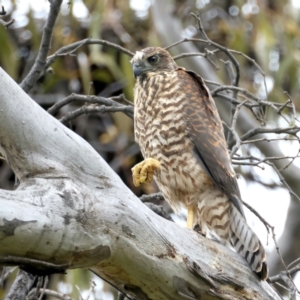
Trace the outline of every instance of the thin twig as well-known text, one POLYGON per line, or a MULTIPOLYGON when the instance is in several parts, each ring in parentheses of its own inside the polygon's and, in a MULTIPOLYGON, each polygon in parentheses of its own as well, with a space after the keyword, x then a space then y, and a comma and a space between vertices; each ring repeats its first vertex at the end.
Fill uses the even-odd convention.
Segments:
POLYGON ((255 128, 250 130, 239 138, 243 141, 250 139, 249 138, 259 134, 268 133, 282 134, 283 133, 295 135, 300 131, 300 127, 296 126, 292 126, 294 127, 280 128, 255 128))
POLYGON ((110 106, 100 105, 102 106, 96 105, 88 105, 90 106, 85 105, 80 108, 68 113, 63 117, 59 120, 63 123, 66 123, 80 116, 80 115, 94 113, 101 113, 114 112, 112 113, 118 112, 122 112, 124 113, 131 118, 133 118, 133 111, 131 106, 120 105, 118 106, 110 106))
POLYGON ((127 56, 133 57, 134 53, 118 45, 108 41, 99 39, 94 39, 89 38, 82 40, 63 47, 58 50, 52 55, 47 58, 47 61, 45 65, 44 70, 47 70, 50 66, 58 57, 62 56, 66 56, 72 54, 77 50, 84 45, 90 45, 95 44, 108 46, 114 48, 123 53, 129 55, 127 56))
POLYGON ((61 100, 57 102, 51 107, 47 110, 49 114, 54 115, 64 106, 68 104, 76 101, 83 102, 101 104, 108 106, 118 106, 122 107, 125 106, 119 103, 115 101, 118 101, 129 102, 131 107, 132 113, 133 115, 133 110, 132 103, 131 103, 125 98, 123 94, 114 97, 108 98, 97 96, 91 96, 76 94, 73 93, 62 100, 61 100))
POLYGON ((6 264, 9 265, 16 265, 24 267, 28 266, 33 268, 35 267, 40 268, 42 267, 49 270, 49 272, 58 273, 64 273, 66 269, 70 267, 70 264, 64 264, 58 265, 47 262, 29 258, 13 256, 8 255, 6 256, 0 256, 0 263, 6 264))
MULTIPOLYGON (((269 234, 271 229, 272 236, 273 242, 274 240, 275 247, 283 265, 285 269, 285 273, 288 277, 293 286, 297 289, 293 280, 291 276, 291 274, 292 274, 299 271, 300 269, 300 265, 296 267, 289 271, 284 261, 278 245, 276 239, 275 231, 275 227, 271 225, 254 209, 248 204, 246 202, 242 201, 245 206, 254 214, 257 216, 264 225, 265 226, 268 233, 269 234)), ((277 281, 274 276, 269 280, 272 282, 277 281)))
MULTIPOLYGON (((264 106, 269 106, 275 109, 277 113, 277 107, 281 108, 282 104, 273 102, 268 102, 263 100, 259 100, 259 103, 255 103, 251 104, 250 103, 243 105, 246 107, 250 108, 254 108, 264 106)), ((242 103, 231 97, 226 95, 223 93, 217 93, 217 95, 211 95, 214 96, 220 97, 229 102, 231 102, 235 104, 237 104, 242 103)), ((247 98, 243 95, 238 95, 243 98, 249 100, 251 99, 247 98)), ((287 105, 288 108, 293 109, 292 105, 287 105)), ((227 86, 229 91, 232 88, 228 86, 227 86)), ((220 84, 217 85, 221 86, 220 84)))
MULTIPOLYGON (((9 29, 7 28, 15 22, 15 21, 16 20, 12 19, 7 22, 4 21, 0 19, 0 24, 1 24, 7 29, 9 29)), ((4 7, 2 4, 2 10, 0 12, 0 16, 2 16, 6 15, 6 12, 4 7)))
POLYGON ((293 112, 293 119, 297 121, 299 121, 297 117, 297 114, 295 106, 293 101, 291 97, 287 91, 282 92, 287 95, 289 98, 293 112))
POLYGON ((289 269, 295 264, 296 264, 300 263, 300 257, 298 258, 289 264, 287 267, 289 269))
POLYGON ((283 138, 277 138, 269 139, 266 137, 262 138, 261 138, 253 140, 247 140, 242 142, 242 144, 247 144, 260 142, 267 141, 265 142, 280 141, 299 141, 298 139, 285 137, 283 138))
POLYGON ((281 106, 278 110, 278 114, 280 114, 283 109, 287 107, 287 105, 291 103, 291 100, 289 99, 284 103, 285 104, 281 106))
POLYGON ((4 21, 0 19, 0 24, 2 25, 7 29, 9 29, 7 28, 15 22, 15 21, 16 20, 12 19, 7 22, 4 21))
POLYGON ((184 53, 174 56, 173 58, 175 61, 183 58, 189 57, 193 57, 198 56, 204 57, 207 55, 204 53, 200 53, 196 52, 194 53, 184 53))
POLYGON ((238 135, 235 130, 238 114, 241 108, 248 100, 245 100, 245 101, 236 106, 236 108, 232 118, 232 124, 230 129, 231 129, 230 131, 233 135, 236 141, 236 142, 230 154, 231 159, 232 158, 238 150, 240 148, 241 142, 241 141, 238 135))
POLYGON ((253 214, 259 218, 259 219, 263 224, 265 226, 268 233, 268 234, 270 233, 270 229, 272 226, 257 212, 254 208, 244 201, 242 201, 243 205, 245 205, 253 214))
POLYGON ((225 53, 232 62, 236 70, 236 79, 234 85, 237 87, 239 83, 240 74, 239 65, 238 61, 236 59, 230 51, 231 50, 218 44, 210 40, 201 39, 193 38, 185 38, 164 48, 165 49, 167 50, 182 43, 187 42, 198 42, 203 43, 216 48, 225 53))
MULTIPOLYGON (((47 289, 45 289, 44 292, 44 294, 50 296, 54 297, 58 299, 65 300, 73 300, 73 298, 72 298, 67 295, 57 292, 53 290, 47 289)), ((33 290, 35 290, 34 288, 33 290)))
POLYGON ((234 86, 223 85, 217 88, 210 92, 212 96, 217 96, 219 92, 226 91, 230 91, 239 92, 243 94, 253 100, 259 103, 262 102, 260 101, 262 100, 255 96, 247 90, 246 89, 234 86))
POLYGON ((255 60, 250 57, 242 52, 236 50, 230 49, 229 50, 230 52, 235 54, 243 56, 245 58, 253 64, 259 71, 262 75, 264 80, 264 87, 266 95, 266 99, 268 102, 268 94, 266 82, 266 74, 264 72, 255 60))
POLYGON ((40 294, 40 290, 43 285, 44 278, 41 276, 40 278, 39 276, 36 284, 36 288, 35 288, 31 290, 26 298, 26 300, 34 300, 38 299, 38 295, 40 294))
POLYGON ((275 163, 269 162, 267 163, 270 165, 271 165, 277 174, 279 178, 281 183, 283 183, 283 184, 288 190, 291 196, 294 196, 299 202, 300 200, 300 199, 298 195, 294 192, 292 190, 285 180, 284 179, 280 172, 274 164, 275 163))
POLYGON ((2 16, 6 15, 6 12, 4 7, 3 4, 1 8, 3 9, 0 11, 0 16, 2 16))
POLYGON ((29 73, 24 79, 20 85, 25 92, 29 92, 32 88, 38 79, 41 73, 44 69, 46 64, 47 56, 51 46, 51 41, 53 29, 58 15, 62 0, 52 0, 50 3, 50 10, 45 26, 44 26, 42 39, 39 51, 36 59, 34 64, 29 73))
POLYGON ((42 300, 45 293, 46 288, 49 280, 47 279, 49 279, 48 276, 45 276, 44 279, 44 283, 43 288, 41 292, 38 300, 42 300))

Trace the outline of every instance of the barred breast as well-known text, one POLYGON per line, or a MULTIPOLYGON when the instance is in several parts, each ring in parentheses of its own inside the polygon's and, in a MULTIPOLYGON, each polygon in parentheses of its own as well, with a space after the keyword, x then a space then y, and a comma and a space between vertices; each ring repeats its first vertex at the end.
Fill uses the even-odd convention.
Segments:
POLYGON ((134 92, 135 106, 135 117, 134 121, 135 131, 135 137, 140 146, 144 158, 153 158, 158 160, 161 165, 161 169, 157 171, 154 177, 165 198, 176 212, 182 204, 185 205, 197 204, 199 193, 203 192, 212 182, 197 160, 193 152, 193 146, 191 141, 187 138, 185 133, 186 123, 184 112, 184 108, 188 103, 184 97, 184 93, 180 93, 181 85, 176 72, 160 73, 155 72, 155 75, 148 72, 147 77, 142 77, 134 92))
POLYGON ((198 222, 203 233, 213 236, 225 244, 230 245, 247 260, 249 264, 262 280, 266 279, 268 275, 265 252, 263 247, 256 235, 247 224, 243 212, 238 186, 228 153, 222 125, 214 102, 202 78, 193 72, 176 66, 175 62, 166 50, 160 48, 150 47, 136 53, 132 61, 135 75, 137 79, 135 91, 135 134, 136 140, 140 145, 144 158, 153 158, 159 161, 161 166, 156 172, 154 177, 165 198, 170 204, 175 212, 182 206, 188 206, 189 216, 196 216, 195 224, 190 223, 193 218, 189 219, 189 229, 198 222))

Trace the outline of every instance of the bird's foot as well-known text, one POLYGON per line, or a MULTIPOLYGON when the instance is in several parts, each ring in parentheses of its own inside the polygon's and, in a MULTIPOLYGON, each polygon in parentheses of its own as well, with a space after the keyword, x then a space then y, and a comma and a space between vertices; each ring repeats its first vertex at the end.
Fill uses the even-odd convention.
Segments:
POLYGON ((195 214, 194 207, 192 206, 188 206, 187 209, 187 228, 189 229, 193 229, 194 227, 195 218, 195 214))
POLYGON ((152 179, 153 179, 154 171, 160 168, 160 162, 157 160, 152 158, 148 158, 136 165, 130 170, 132 170, 133 182, 136 187, 140 186, 141 183, 151 183, 152 179))

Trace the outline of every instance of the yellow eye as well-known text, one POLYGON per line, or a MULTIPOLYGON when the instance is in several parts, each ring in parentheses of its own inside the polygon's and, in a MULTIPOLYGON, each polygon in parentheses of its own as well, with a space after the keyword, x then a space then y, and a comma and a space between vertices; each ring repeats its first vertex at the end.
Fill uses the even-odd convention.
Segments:
POLYGON ((156 55, 152 55, 154 56, 151 56, 147 59, 150 64, 155 64, 158 60, 158 56, 156 55))

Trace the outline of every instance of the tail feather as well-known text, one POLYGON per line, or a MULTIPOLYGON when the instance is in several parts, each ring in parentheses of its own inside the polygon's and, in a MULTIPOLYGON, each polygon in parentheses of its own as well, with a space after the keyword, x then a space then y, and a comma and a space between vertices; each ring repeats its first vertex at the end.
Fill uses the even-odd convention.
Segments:
POLYGON ((238 253, 246 259, 250 266, 252 270, 256 272, 262 280, 266 280, 268 276, 268 268, 266 262, 266 256, 264 248, 256 235, 248 225, 244 218, 234 206, 231 207, 230 240, 231 244, 238 253))

